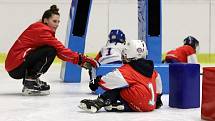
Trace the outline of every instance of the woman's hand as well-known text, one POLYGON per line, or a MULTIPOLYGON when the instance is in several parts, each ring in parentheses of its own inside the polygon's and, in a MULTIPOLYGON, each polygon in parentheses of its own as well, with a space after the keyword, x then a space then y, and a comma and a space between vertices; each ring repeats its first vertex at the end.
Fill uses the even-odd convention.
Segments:
POLYGON ((84 68, 87 69, 91 69, 93 68, 91 67, 96 68, 99 66, 99 63, 95 60, 92 58, 86 56, 82 54, 79 54, 79 60, 78 65, 79 65, 84 68))

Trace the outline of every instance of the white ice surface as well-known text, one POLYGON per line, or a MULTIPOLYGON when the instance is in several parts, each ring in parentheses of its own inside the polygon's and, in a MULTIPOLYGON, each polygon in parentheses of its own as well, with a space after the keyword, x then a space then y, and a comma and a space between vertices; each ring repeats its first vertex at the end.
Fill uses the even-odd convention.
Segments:
POLYGON ((151 112, 143 112, 121 113, 114 113, 106 112, 102 110, 98 113, 94 114, 88 113, 78 108, 79 101, 85 98, 93 99, 98 96, 90 94, 90 90, 88 88, 88 76, 86 71, 83 71, 82 76, 82 82, 79 84, 64 83, 60 80, 59 76, 60 72, 60 64, 52 65, 48 72, 40 78, 46 80, 51 86, 51 94, 48 96, 21 96, 22 80, 15 80, 9 77, 8 73, 4 70, 4 66, 2 63, 0 66, 0 113, 0 121, 201 121, 201 108, 187 109, 182 109, 170 108, 168 105, 168 95, 164 95, 162 98, 164 105, 161 109, 155 110, 151 112))

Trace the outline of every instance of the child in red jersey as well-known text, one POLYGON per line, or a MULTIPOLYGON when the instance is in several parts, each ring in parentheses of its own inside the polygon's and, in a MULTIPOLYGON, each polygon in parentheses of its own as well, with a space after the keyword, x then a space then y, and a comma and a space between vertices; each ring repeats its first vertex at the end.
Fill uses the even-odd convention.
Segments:
POLYGON ((199 46, 199 41, 193 37, 192 36, 188 36, 188 37, 184 39, 184 45, 168 52, 167 52, 164 62, 167 63, 198 63, 197 57, 196 54, 197 51, 199 46))
POLYGON ((81 100, 79 107, 84 110, 91 112, 96 112, 104 107, 106 111, 121 112, 130 112, 135 111, 140 112, 151 111, 162 106, 161 96, 162 94, 162 88, 161 79, 158 72, 155 72, 153 62, 150 60, 146 60, 147 50, 145 42, 140 40, 131 40, 126 43, 126 48, 123 52, 123 62, 124 64, 120 67, 109 73, 101 77, 97 77, 95 81, 101 87, 106 90, 106 91, 95 100, 91 100, 87 99, 81 100))

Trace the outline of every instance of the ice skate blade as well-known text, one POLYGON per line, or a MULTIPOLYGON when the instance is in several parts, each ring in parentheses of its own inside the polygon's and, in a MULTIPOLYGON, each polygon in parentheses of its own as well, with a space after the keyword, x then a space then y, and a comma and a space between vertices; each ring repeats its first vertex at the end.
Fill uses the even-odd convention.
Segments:
POLYGON ((122 105, 115 106, 109 105, 110 106, 106 106, 104 107, 106 111, 112 111, 114 109, 119 110, 117 111, 121 111, 124 110, 124 106, 122 105))
POLYGON ((50 94, 49 90, 45 91, 39 91, 31 89, 26 89, 26 88, 22 90, 22 95, 25 96, 45 96, 50 94))
POLYGON ((97 108, 96 108, 92 106, 90 107, 92 108, 88 109, 86 104, 84 103, 80 103, 79 107, 78 105, 79 108, 84 110, 90 113, 96 113, 97 112, 97 108))

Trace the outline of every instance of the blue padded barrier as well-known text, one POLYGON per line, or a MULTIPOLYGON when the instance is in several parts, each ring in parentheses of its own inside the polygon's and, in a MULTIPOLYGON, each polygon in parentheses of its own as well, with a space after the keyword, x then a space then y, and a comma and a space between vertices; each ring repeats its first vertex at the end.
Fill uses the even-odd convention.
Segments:
POLYGON ((153 60, 154 63, 161 63, 162 53, 162 45, 161 36, 147 36, 147 40, 146 40, 148 52, 147 59, 153 60))
MULTIPOLYGON (((162 90, 164 94, 168 94, 169 92, 169 65, 167 64, 155 64, 155 68, 159 73, 161 77, 162 81, 163 90, 162 90)), ((101 65, 97 70, 96 74, 97 76, 102 75, 104 75, 108 73, 109 72, 110 72, 116 68, 120 67, 122 65, 120 64, 103 64, 105 65, 101 65)), ((94 92, 97 94, 101 94, 105 91, 100 87, 94 92)))
POLYGON ((170 87, 169 96, 169 105, 170 107, 186 109, 189 108, 198 108, 200 105, 200 65, 198 64, 170 64, 169 67, 169 89, 170 87))
MULTIPOLYGON (((80 53, 84 53, 85 49, 86 37, 87 33, 88 23, 90 15, 90 12, 93 0, 72 0, 70 11, 68 24, 66 36, 66 42, 65 46, 72 50, 77 52, 80 53)), ((82 69, 80 67, 69 62, 63 62, 62 64, 60 78, 61 76, 61 79, 68 83, 80 83, 81 79, 81 73, 82 69)))
POLYGON ((169 64, 155 64, 154 66, 156 71, 160 74, 162 82, 162 90, 163 94, 168 94, 169 92, 169 64))
POLYGON ((97 67, 96 74, 97 76, 102 75, 108 74, 107 73, 112 71, 117 68, 122 66, 122 64, 105 64, 101 65, 98 69, 97 67))
MULTIPOLYGON (((101 65, 98 69, 97 67, 96 73, 96 76, 100 76, 101 74, 101 76, 107 74, 109 72, 110 72, 116 68, 120 67, 123 65, 121 64, 105 64, 101 65)), ((100 86, 95 92, 97 94, 102 94, 104 91, 100 86)))

